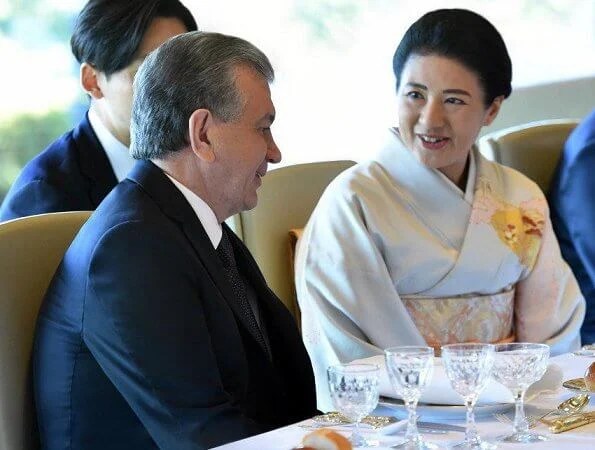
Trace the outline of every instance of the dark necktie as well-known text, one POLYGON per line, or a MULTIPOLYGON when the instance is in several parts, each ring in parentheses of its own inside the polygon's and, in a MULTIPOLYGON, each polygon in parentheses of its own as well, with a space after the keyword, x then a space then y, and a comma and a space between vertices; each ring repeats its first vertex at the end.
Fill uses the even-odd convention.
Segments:
POLYGON ((262 348, 270 355, 270 351, 261 329, 256 318, 257 311, 252 308, 248 299, 247 287, 239 272, 235 258, 233 247, 226 231, 223 230, 221 241, 216 250, 223 266, 225 274, 242 312, 245 321, 251 329, 253 336, 254 334, 262 348))

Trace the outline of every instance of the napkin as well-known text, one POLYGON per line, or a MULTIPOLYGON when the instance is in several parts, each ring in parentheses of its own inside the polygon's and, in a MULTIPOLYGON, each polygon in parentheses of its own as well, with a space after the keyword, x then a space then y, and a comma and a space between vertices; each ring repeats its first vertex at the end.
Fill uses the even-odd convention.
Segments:
MULTIPOLYGON (((420 399, 421 403, 440 405, 464 405, 462 397, 453 389, 448 378, 441 358, 434 358, 434 372, 429 384, 424 391, 420 399)), ((562 369, 558 365, 550 363, 542 379, 530 386, 524 399, 528 401, 544 393, 555 391, 560 387, 563 377, 562 369)), ((491 378, 486 387, 479 397, 477 406, 501 403, 514 403, 512 392, 506 387, 491 378)), ((384 355, 379 355, 353 361, 352 364, 374 364, 380 366, 380 376, 379 385, 380 395, 392 398, 399 398, 392 386, 388 377, 384 355)))

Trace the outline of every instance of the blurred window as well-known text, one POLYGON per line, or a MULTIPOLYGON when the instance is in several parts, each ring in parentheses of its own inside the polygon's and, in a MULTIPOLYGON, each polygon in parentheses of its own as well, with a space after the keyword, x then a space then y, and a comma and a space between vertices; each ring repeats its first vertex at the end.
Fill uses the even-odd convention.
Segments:
MULTIPOLYGON (((238 35, 251 41, 269 56, 276 70, 273 96, 279 116, 272 130, 284 156, 283 165, 323 159, 363 159, 378 143, 382 129, 394 123, 394 81, 392 71, 392 53, 407 27, 425 12, 446 6, 468 8, 485 16, 500 30, 511 54, 514 70, 513 83, 515 87, 595 75, 595 1, 591 0, 417 0, 223 0, 185 0, 196 18, 200 29, 238 35)), ((0 0, 0 58, 3 68, 0 72, 0 199, 24 164, 54 139, 77 123, 88 105, 78 85, 78 66, 71 54, 68 42, 74 18, 85 2, 81 0, 0 0)))

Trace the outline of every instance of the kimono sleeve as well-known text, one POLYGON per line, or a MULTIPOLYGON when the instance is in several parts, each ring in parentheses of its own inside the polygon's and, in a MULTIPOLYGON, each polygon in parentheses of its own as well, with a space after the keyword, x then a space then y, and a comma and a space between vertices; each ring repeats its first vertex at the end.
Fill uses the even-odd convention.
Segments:
POLYGON ((567 263, 563 260, 557 240, 553 230, 547 206, 544 200, 545 218, 541 246, 534 265, 527 277, 518 282, 515 301, 515 329, 517 341, 534 342, 544 342, 550 345, 552 355, 563 353, 574 350, 580 346, 580 328, 584 319, 585 311, 585 301, 581 293, 577 282, 567 263))
MULTIPOLYGON (((312 215, 299 246, 296 258, 296 291, 302 315, 302 331, 305 344, 313 364, 316 381, 318 407, 324 411, 332 408, 327 385, 326 371, 328 366, 380 354, 386 347, 403 344, 425 344, 401 301, 381 252, 381 236, 369 227, 368 220, 373 211, 364 213, 357 187, 334 184, 326 191, 312 215)), ((374 202, 366 202, 367 207, 374 202)), ((379 215, 387 211, 377 211, 379 215)))

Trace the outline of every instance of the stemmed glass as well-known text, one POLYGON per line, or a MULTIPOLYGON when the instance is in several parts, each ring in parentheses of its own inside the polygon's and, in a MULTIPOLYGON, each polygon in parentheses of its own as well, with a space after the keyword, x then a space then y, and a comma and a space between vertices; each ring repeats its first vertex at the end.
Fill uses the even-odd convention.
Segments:
POLYGON ((529 432, 529 425, 524 414, 524 398, 527 388, 532 384, 542 378, 547 369, 549 357, 549 346, 544 344, 522 343, 496 344, 495 353, 494 371, 493 376, 495 380, 509 388, 513 394, 515 401, 515 417, 513 425, 513 433, 498 439, 506 442, 517 443, 528 443, 546 441, 548 437, 535 433, 529 432))
POLYGON ((465 440, 451 448, 478 449, 493 449, 497 446, 481 440, 476 428, 473 410, 480 394, 486 386, 490 378, 494 361, 494 345, 488 344, 470 344, 453 344, 442 346, 442 355, 446 372, 454 390, 463 397, 467 410, 465 440))
POLYGON ((408 411, 408 423, 404 442, 393 446, 392 448, 415 449, 435 449, 440 447, 430 443, 424 442, 418 432, 416 409, 418 401, 423 391, 427 386, 433 374, 433 363, 434 351, 432 347, 418 346, 397 346, 385 350, 385 358, 388 375, 392 385, 397 394, 402 397, 408 411))
POLYGON ((329 367, 327 373, 329 388, 335 408, 347 418, 355 423, 355 428, 350 438, 354 447, 372 447, 378 445, 378 442, 365 440, 360 432, 359 425, 362 419, 374 410, 377 405, 379 398, 379 366, 371 364, 343 364, 329 367))

